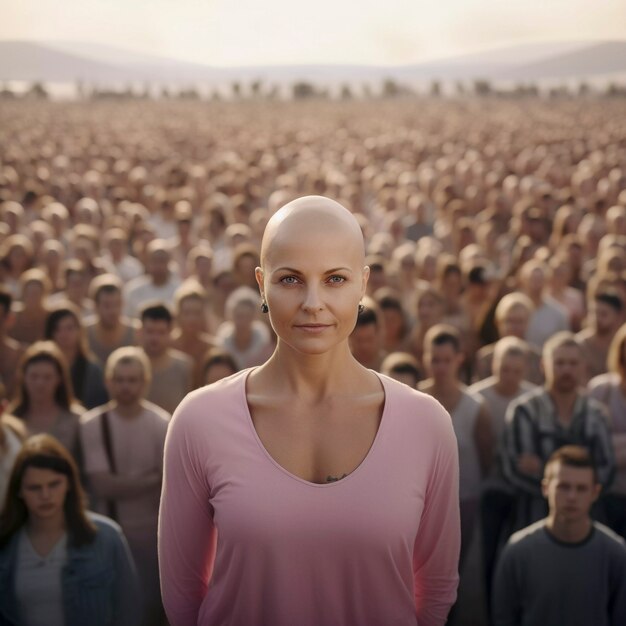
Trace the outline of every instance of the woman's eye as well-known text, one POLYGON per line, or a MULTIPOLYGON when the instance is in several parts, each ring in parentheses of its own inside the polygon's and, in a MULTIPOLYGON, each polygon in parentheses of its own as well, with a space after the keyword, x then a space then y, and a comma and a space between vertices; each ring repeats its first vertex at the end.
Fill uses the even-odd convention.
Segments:
POLYGON ((329 282, 336 284, 340 284, 344 282, 345 282, 346 279, 342 276, 336 275, 334 275, 329 278, 329 282))
POLYGON ((286 284, 296 284, 297 282, 297 280, 295 276, 286 276, 282 278, 281 277, 281 282, 285 283, 286 284))

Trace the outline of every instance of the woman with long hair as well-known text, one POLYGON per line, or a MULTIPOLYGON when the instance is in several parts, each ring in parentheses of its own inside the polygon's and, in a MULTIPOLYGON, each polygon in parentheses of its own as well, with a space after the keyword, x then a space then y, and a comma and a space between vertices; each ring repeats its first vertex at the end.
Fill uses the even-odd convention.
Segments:
POLYGON ((86 334, 78 310, 70 302, 65 302, 50 312, 47 318, 45 328, 45 338, 55 342, 63 354, 69 367, 72 385, 76 398, 88 409, 104 404, 109 400, 104 383, 104 377, 102 369, 95 358, 91 355, 87 346, 86 334))
POLYGON ((56 344, 50 341, 41 341, 33 344, 23 354, 18 366, 16 392, 14 397, 7 407, 8 413, 22 420, 29 434, 47 433, 53 435, 68 449, 75 459, 79 459, 79 416, 83 411, 83 407, 75 401, 65 359, 56 344))
POLYGON ((86 498, 81 486, 76 465, 64 446, 53 437, 43 434, 32 437, 25 442, 14 463, 0 521, 0 623, 13 626, 134 626, 137 622, 137 586, 132 559, 119 527, 109 519, 86 511, 86 498))

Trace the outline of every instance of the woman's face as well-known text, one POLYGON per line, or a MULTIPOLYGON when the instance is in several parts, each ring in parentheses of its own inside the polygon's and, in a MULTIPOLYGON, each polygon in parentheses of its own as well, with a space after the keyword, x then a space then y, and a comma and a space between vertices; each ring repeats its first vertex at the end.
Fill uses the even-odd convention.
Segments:
POLYGON ((361 242, 347 238, 345 231, 319 228, 314 225, 297 234, 293 232, 272 241, 263 271, 257 272, 257 279, 265 296, 269 309, 270 320, 280 342, 303 354, 325 354, 347 340, 355 326, 359 303, 364 294, 369 271, 363 268, 361 242))
POLYGON ((23 475, 19 494, 28 512, 29 517, 41 520, 48 520, 64 515, 64 506, 66 497, 69 490, 69 481, 65 475, 48 469, 37 468, 32 466, 27 468, 23 475))
POLYGON ((61 378, 56 367, 52 362, 46 361, 39 361, 27 365, 24 375, 24 385, 30 401, 43 401, 47 402, 54 398, 58 386, 61 382, 61 378))
POLYGON ((63 351, 71 351, 76 349, 79 343, 80 337, 80 329, 78 323, 73 316, 68 315, 59 320, 52 338, 63 351))

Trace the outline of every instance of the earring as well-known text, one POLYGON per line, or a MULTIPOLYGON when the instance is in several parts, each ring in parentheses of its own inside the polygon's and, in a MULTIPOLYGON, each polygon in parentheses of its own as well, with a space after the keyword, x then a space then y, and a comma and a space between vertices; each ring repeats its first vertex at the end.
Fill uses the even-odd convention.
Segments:
POLYGON ((260 308, 261 308, 261 312, 264 314, 266 314, 269 312, 269 308, 266 302, 264 301, 263 301, 260 308))
POLYGON ((365 307, 361 302, 358 306, 358 313, 359 315, 363 313, 365 309, 365 307))

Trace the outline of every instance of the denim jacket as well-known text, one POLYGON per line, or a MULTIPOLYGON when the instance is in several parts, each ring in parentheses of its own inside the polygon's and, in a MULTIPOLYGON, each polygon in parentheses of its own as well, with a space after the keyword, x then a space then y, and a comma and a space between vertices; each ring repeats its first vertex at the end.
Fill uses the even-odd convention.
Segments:
MULTIPOLYGON (((124 537, 119 526, 106 517, 89 512, 89 517, 98 528, 94 541, 80 547, 73 547, 68 542, 67 561, 62 571, 62 599, 66 626, 136 626, 140 620, 141 604, 134 564, 124 537)), ((19 626, 20 622, 15 592, 16 568, 19 533, 16 533, 0 553, 0 626, 19 626)))

